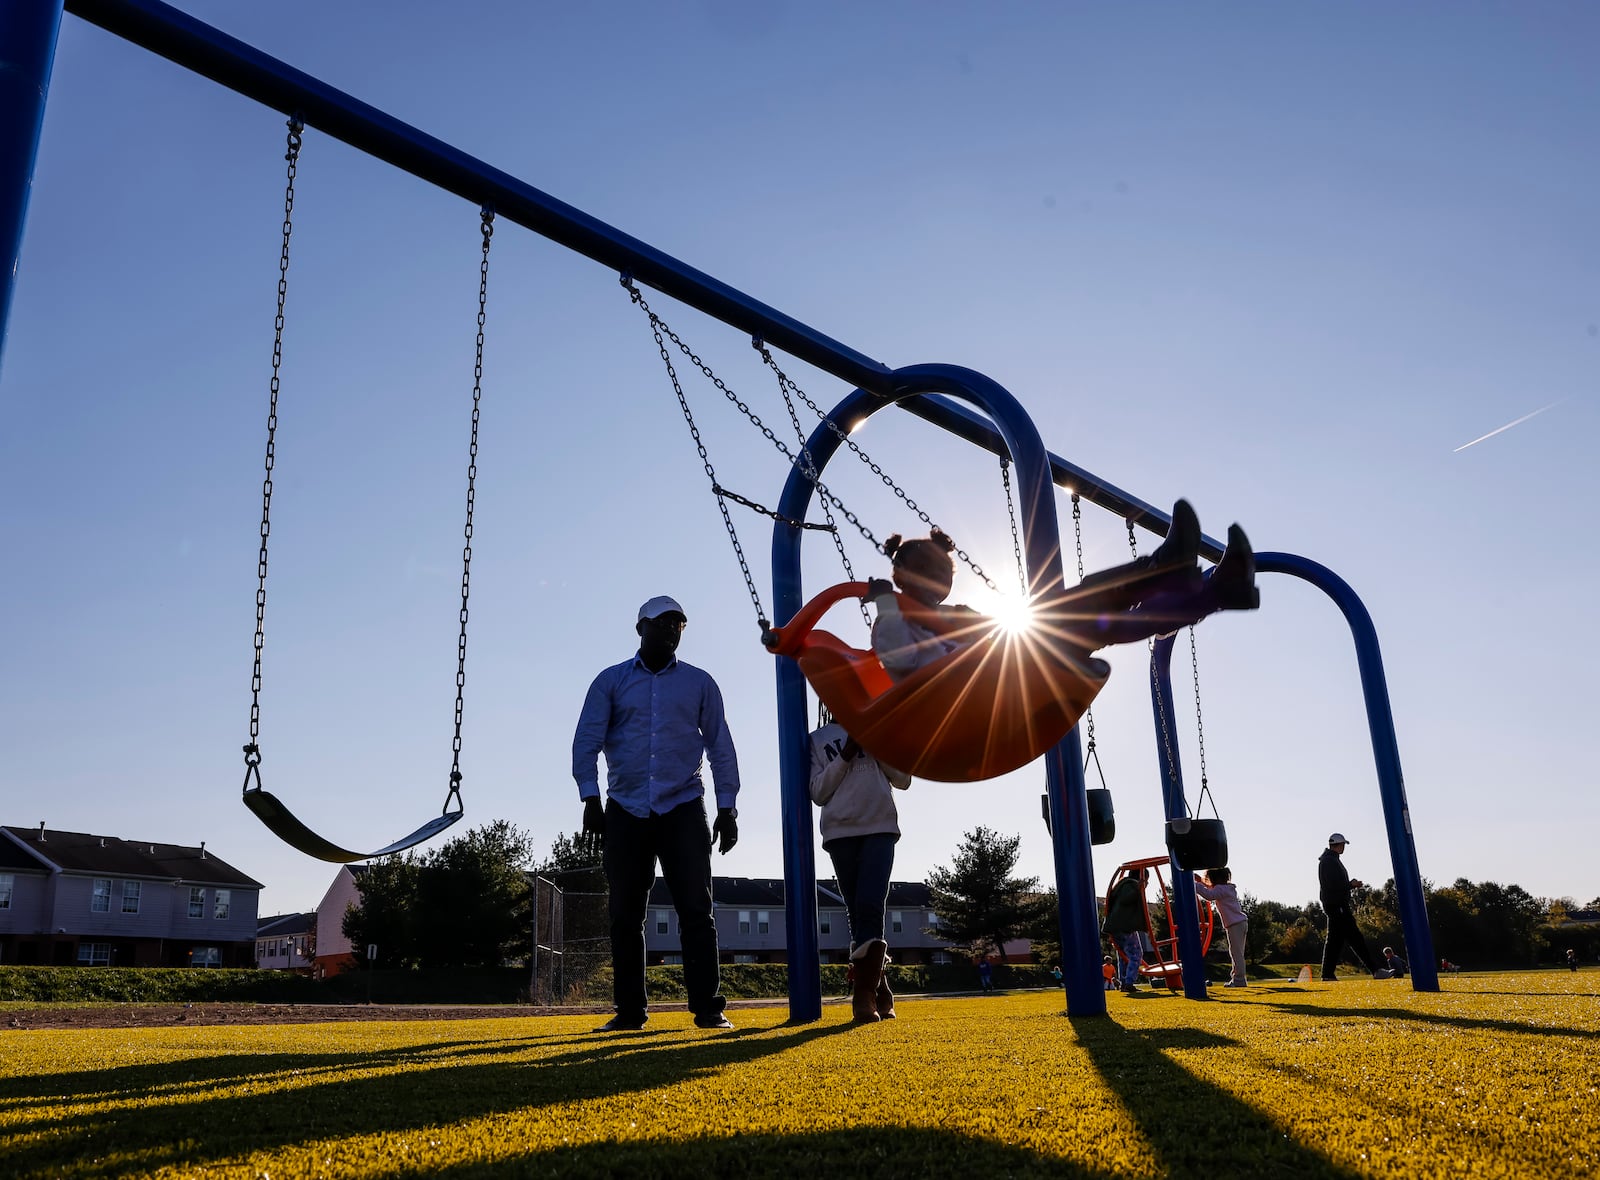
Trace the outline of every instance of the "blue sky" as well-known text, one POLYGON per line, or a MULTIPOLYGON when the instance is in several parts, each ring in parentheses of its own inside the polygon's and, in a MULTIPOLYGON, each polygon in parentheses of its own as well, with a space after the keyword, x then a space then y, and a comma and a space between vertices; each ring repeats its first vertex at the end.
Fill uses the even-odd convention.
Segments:
MULTIPOLYGON (((1213 537, 1237 519, 1259 548, 1300 553, 1337 570, 1366 601, 1380 634, 1423 877, 1516 882, 1539 896, 1593 898, 1593 680, 1582 652, 1599 559, 1585 536, 1598 487, 1594 377, 1600 354, 1600 178, 1593 149, 1600 15, 1589 5, 762 4, 184 3, 181 8, 669 253, 888 365, 953 362, 991 375, 1029 407, 1050 449, 1155 505, 1189 496, 1213 537)), ((63 22, 0 384, 1 822, 199 843, 266 883, 263 913, 313 907, 334 871, 277 844, 237 801, 248 720, 256 545, 283 182, 283 118, 69 16, 63 22)), ((437 811, 450 765, 461 531, 478 260, 477 210, 310 130, 300 165, 280 411, 262 726, 264 783, 333 840, 380 845, 437 811)), ((648 328, 607 269, 503 223, 492 258, 463 764, 469 823, 509 818, 545 845, 581 815, 569 771, 571 730, 590 678, 634 650, 633 611, 658 592, 679 597, 692 619, 680 653, 722 682, 743 770, 742 841, 717 872, 781 876, 771 658, 648 328)), ((1209 620, 1198 632, 1207 771, 1243 891, 1294 903, 1315 897, 1314 861, 1332 829, 1348 834, 1350 871, 1375 883, 1391 874, 1350 636, 1332 603, 1296 580, 1263 577, 1261 612, 1209 620)), ((1004 586, 1011 538, 995 462, 897 412, 874 418, 859 441, 1004 586)), ((897 876, 920 878, 979 824, 1022 836, 1023 872, 1052 878, 1038 765, 980 787, 917 782, 903 801, 897 876)), ((1120 650, 1094 717, 1120 835, 1095 855, 1096 878, 1163 847, 1143 648, 1120 650)), ((783 461, 712 389, 687 387, 719 477, 756 500, 776 501, 783 461)), ((770 423, 784 413, 742 335, 656 294, 654 306, 770 423)), ((919 525, 870 473, 837 462, 828 479, 879 537, 919 525)), ((1090 569, 1126 556, 1122 522, 1088 508, 1083 539, 1090 569)), ((767 529, 748 513, 736 519, 768 606, 767 529)), ((848 390, 790 358, 779 359, 817 401, 830 405, 848 390)), ((1192 793, 1199 771, 1192 702, 1184 701, 1183 755, 1192 793)), ((830 546, 813 545, 807 585, 838 580, 830 546)), ((983 606, 983 586, 966 578, 954 596, 983 606)))

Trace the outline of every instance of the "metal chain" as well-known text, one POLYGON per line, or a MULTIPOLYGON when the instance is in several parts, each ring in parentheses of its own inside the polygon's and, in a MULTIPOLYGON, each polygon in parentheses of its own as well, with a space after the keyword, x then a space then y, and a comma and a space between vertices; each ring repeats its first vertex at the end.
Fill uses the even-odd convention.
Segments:
MULTIPOLYGON (((834 434, 838 440, 857 456, 930 530, 938 527, 929 515, 850 437, 850 433, 837 423, 782 371, 763 342, 753 341, 765 361, 785 387, 792 390, 834 434)), ((993 591, 999 593, 995 583, 964 549, 957 547, 954 551, 955 557, 960 560, 993 591)), ((874 538, 867 534, 869 540, 877 544, 874 538)))
POLYGON ((452 765, 443 812, 449 813, 452 798, 459 809, 462 805, 460 799, 462 734, 471 564, 481 400, 490 251, 495 213, 491 207, 485 204, 480 211, 481 250, 471 423, 461 586, 461 605, 459 614, 458 655, 452 748, 452 765))
POLYGON ((275 461, 275 434, 277 426, 277 409, 281 385, 282 348, 296 174, 304 124, 296 114, 287 121, 286 182, 275 318, 262 498, 263 506, 259 535, 254 656, 251 685, 252 698, 249 723, 249 742, 244 748, 246 767, 245 790, 253 777, 260 790, 259 767, 260 695, 262 684, 262 666, 271 502, 275 461))
MULTIPOLYGON (((1161 720, 1163 747, 1167 758, 1170 781, 1176 783, 1179 777, 1173 743, 1167 720, 1167 712, 1163 702, 1159 678, 1152 659, 1151 666, 1151 682, 1156 704, 1156 711, 1161 720)), ((1135 522, 1131 519, 1126 519, 1128 541, 1133 558, 1137 560, 1139 556, 1135 522)), ((1156 639, 1152 638, 1147 643, 1147 649, 1153 653, 1156 639)), ((1185 813, 1188 814, 1186 796, 1184 800, 1185 813)))
MULTIPOLYGON (((771 358, 770 354, 760 337, 752 337, 752 345, 762 356, 777 375, 779 389, 799 445, 802 472, 814 487, 820 478, 814 459, 807 443, 807 436, 801 424, 791 396, 791 388, 798 390, 771 358)), ((818 498, 848 582, 857 580, 850 559, 828 501, 824 498, 818 498)), ((872 620, 866 601, 860 600, 857 604, 864 623, 870 632, 872 620)))
MULTIPOLYGON (((1082 533, 1082 508, 1080 494, 1073 490, 1071 495, 1072 515, 1079 584, 1083 581, 1085 574, 1082 533)), ((1096 751, 1095 724, 1091 707, 1085 711, 1086 748, 1085 767, 1092 756, 1098 766, 1098 757, 1096 751)))
POLYGON ((1199 758, 1201 773, 1201 792, 1205 793, 1208 787, 1202 713, 1197 651, 1195 636, 1195 628, 1191 625, 1189 632, 1191 655, 1191 664, 1195 696, 1199 758))
POLYGON ((1017 516, 1013 497, 1009 458, 1001 456, 999 461, 1018 574, 1020 591, 1026 600, 1029 586, 1020 540, 1017 516))
MULTIPOLYGON (((708 477, 752 602, 758 615, 758 622, 764 632, 770 628, 770 622, 763 607, 751 571, 706 448, 666 345, 665 338, 670 338, 704 372, 710 372, 650 308, 628 274, 624 273, 620 280, 635 304, 639 305, 648 317, 652 332, 703 466, 708 477)), ((730 398, 734 397, 719 380, 715 382, 730 398)), ((776 437, 763 427, 769 437, 776 437)))

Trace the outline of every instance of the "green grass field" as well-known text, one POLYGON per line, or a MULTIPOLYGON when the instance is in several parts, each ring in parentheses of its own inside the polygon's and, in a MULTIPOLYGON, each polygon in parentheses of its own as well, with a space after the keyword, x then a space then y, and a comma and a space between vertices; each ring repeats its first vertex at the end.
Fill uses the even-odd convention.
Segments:
POLYGON ((736 1032, 699 1032, 682 1012, 659 1013, 641 1034, 596 1035, 593 1015, 423 1022, 0 1031, 0 1175, 7 1177, 191 1176, 269 1178, 325 1176, 769 1176, 797 1180, 907 1176, 1325 1177, 1597 1176, 1600 1166, 1600 971, 1450 976, 1436 995, 1391 982, 1267 983, 1197 1004, 1169 994, 1109 995, 1110 1019, 1066 1019, 1058 992, 902 1001, 898 1021, 852 1028, 846 1007, 828 1005, 819 1024, 787 1027, 784 1007, 735 1009, 736 1032))

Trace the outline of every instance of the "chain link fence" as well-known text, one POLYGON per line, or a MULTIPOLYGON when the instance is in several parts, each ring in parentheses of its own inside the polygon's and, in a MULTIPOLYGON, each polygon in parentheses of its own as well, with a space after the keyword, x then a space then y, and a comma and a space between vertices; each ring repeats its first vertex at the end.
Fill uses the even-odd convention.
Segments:
POLYGON ((610 1002, 610 956, 608 898, 603 886, 596 890, 595 874, 584 872, 535 877, 533 893, 533 948, 529 989, 530 1003, 539 1004, 610 1002))

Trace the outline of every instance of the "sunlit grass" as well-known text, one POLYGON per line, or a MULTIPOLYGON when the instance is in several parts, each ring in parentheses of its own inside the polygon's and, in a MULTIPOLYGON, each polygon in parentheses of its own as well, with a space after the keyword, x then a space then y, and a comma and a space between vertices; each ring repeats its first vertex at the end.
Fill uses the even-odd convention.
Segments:
POLYGON ((1261 984, 1199 1004, 1161 993, 1108 997, 1111 1019, 1065 1019, 1058 993, 902 1001, 899 1021, 858 1028, 834 1005, 819 1024, 787 1027, 783 1007, 736 1010, 736 1033, 699 1032, 683 1012, 660 1013, 642 1034, 596 1035, 594 1016, 423 1022, 0 1032, 0 1176, 100 1176, 695 1175, 818 1177, 836 1170, 887 1176, 1340 1176, 1595 1175, 1600 1163, 1600 973, 1550 972, 1446 979, 1441 994, 1415 994, 1406 983, 1261 984))

